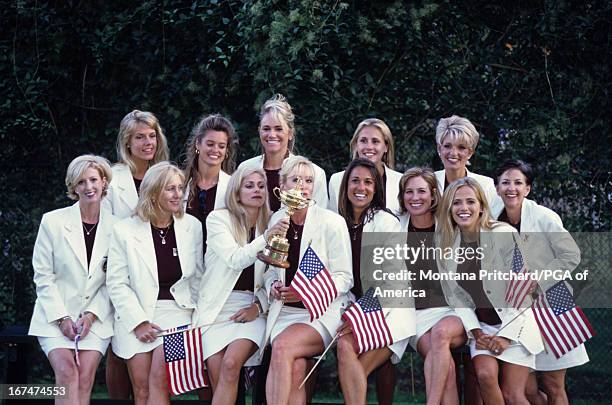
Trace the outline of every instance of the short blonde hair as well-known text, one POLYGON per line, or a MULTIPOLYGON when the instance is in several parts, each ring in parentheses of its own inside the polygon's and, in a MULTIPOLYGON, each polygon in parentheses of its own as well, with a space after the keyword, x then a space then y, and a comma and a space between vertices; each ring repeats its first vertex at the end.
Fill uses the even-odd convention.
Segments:
POLYGON ((436 128, 436 141, 437 145, 441 145, 445 138, 448 137, 452 140, 457 140, 465 142, 472 150, 472 153, 475 150, 479 141, 479 134, 475 127, 468 119, 454 115, 450 117, 440 119, 436 128))
POLYGON ((261 128, 261 121, 266 114, 271 113, 276 120, 280 122, 283 129, 287 130, 291 138, 288 142, 288 151, 293 152, 295 141, 295 116, 290 105, 282 94, 275 94, 274 96, 266 101, 261 108, 259 116, 260 120, 259 128, 261 128))
POLYGON ((429 210, 431 213, 435 214, 438 206, 441 200, 441 195, 434 172, 430 168, 424 167, 412 167, 405 172, 401 178, 399 184, 398 200, 400 208, 400 214, 403 214, 407 212, 404 202, 404 194, 406 185, 409 180, 416 177, 421 177, 428 185, 433 199, 432 204, 429 210))
POLYGON ((102 191, 102 198, 107 194, 108 187, 112 179, 112 172, 109 161, 103 157, 91 154, 85 154, 87 155, 82 155, 72 160, 68 167, 66 175, 65 182, 67 189, 67 196, 71 199, 77 201, 79 198, 75 191, 76 186, 87 169, 91 167, 97 170, 102 180, 106 182, 102 191))
POLYGON ((294 170, 299 169, 300 165, 309 168, 312 173, 313 181, 315 177, 315 172, 313 163, 305 157, 297 155, 288 157, 284 160, 279 173, 279 180, 281 184, 285 184, 290 173, 294 170))
POLYGON ((155 155, 150 163, 152 165, 162 161, 168 160, 169 156, 169 150, 167 144, 167 140, 164 134, 157 118, 153 113, 134 110, 126 115, 121 121, 116 144, 117 154, 118 161, 128 166, 133 173, 135 170, 135 165, 130 151, 128 146, 134 130, 137 125, 143 124, 152 129, 156 132, 157 143, 155 155))
MULTIPOLYGON (((184 182, 184 174, 177 166, 167 161, 163 161, 152 166, 146 172, 141 184, 139 197, 137 205, 135 209, 136 214, 144 221, 148 221, 153 222, 161 217, 161 207, 159 204, 159 199, 163 191, 170 181, 176 176, 178 176, 182 185, 184 182)), ((179 218, 183 217, 184 211, 183 205, 181 202, 179 212, 175 215, 179 218)))
POLYGON ((360 122, 357 127, 350 142, 350 147, 352 158, 353 159, 357 158, 357 145, 359 134, 365 127, 373 127, 379 130, 381 133, 388 150, 383 156, 382 159, 383 163, 391 169, 395 169, 394 140, 390 129, 384 121, 376 118, 369 118, 360 122))

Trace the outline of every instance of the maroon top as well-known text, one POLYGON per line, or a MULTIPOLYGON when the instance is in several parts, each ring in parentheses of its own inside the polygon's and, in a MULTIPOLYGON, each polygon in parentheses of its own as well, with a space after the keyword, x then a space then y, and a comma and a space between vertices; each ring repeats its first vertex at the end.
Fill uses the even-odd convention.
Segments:
POLYGON ((363 291, 360 275, 360 264, 361 246, 363 231, 363 223, 357 225, 347 224, 351 240, 351 245, 352 261, 353 265, 352 269, 353 273, 354 285, 351 290, 357 299, 362 297, 363 291))
POLYGON ((176 239, 174 229, 174 222, 169 227, 160 229, 151 225, 151 229, 154 245, 157 263, 157 267, 159 287, 158 300, 175 300, 169 289, 182 277, 182 272, 178 253, 176 239))
POLYGON ((133 177, 133 179, 137 193, 139 196, 139 191, 142 181, 142 179, 137 179, 133 177))
POLYGON ((382 179, 383 187, 382 186, 383 201, 385 204, 385 208, 387 208, 386 199, 386 185, 387 181, 386 170, 384 170, 382 175, 382 179))
MULTIPOLYGON (((242 271, 233 289, 233 290, 246 291, 254 291, 254 261, 253 264, 242 270, 242 271)), ((250 230, 248 242, 250 243, 255 237, 255 228, 251 228, 250 230)))
POLYGON ((279 175, 280 169, 271 170, 265 169, 266 176, 267 182, 267 186, 269 205, 272 213, 273 213, 279 210, 281 206, 280 200, 275 196, 273 192, 274 188, 280 186, 280 177, 279 175))
POLYGON ((507 215, 506 209, 504 208, 502 212, 500 214, 498 218, 499 221, 505 222, 513 227, 520 233, 521 226, 521 222, 520 221, 516 224, 512 224, 509 219, 507 215))
MULTIPOLYGON (((475 274, 475 280, 459 280, 458 284, 469 293, 476 306, 475 312, 479 321, 491 325, 497 325, 502 322, 492 305, 491 302, 485 293, 483 284, 480 278, 479 273, 481 269, 481 261, 477 259, 472 260, 467 260, 457 266, 457 272, 462 273, 475 274)), ((461 248, 472 247, 474 250, 478 248, 478 244, 475 242, 466 243, 462 241, 461 248)))
POLYGON ((97 224, 90 224, 82 221, 83 227, 90 231, 89 236, 84 228, 84 237, 86 249, 87 259, 87 267, 89 268, 92 253, 96 234, 97 228, 97 224))
POLYGON ((194 196, 192 195, 189 196, 186 212, 200 220, 202 226, 203 242, 203 254, 206 253, 207 246, 206 242, 207 238, 206 219, 208 215, 214 208, 217 190, 217 185, 215 185, 207 190, 200 189, 197 185, 195 191, 198 194, 194 196))
MULTIPOLYGON (((295 275, 299 266, 300 260, 300 248, 303 230, 304 225, 297 225, 290 219, 290 226, 287 235, 289 245, 288 260, 290 264, 290 267, 286 269, 285 278, 285 286, 289 286, 295 275)), ((294 303, 287 303, 284 305, 300 308, 305 308, 302 302, 301 301, 294 303)))

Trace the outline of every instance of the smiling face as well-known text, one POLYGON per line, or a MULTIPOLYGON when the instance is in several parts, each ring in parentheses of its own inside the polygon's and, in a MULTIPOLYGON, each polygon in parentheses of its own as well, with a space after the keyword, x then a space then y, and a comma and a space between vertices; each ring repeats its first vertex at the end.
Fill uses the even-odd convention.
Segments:
POLYGON ((525 198, 529 193, 531 189, 531 186, 527 185, 527 180, 525 175, 518 169, 509 169, 500 176, 498 180, 497 191, 504 203, 505 209, 520 209, 525 198))
POLYGON ((83 173, 81 177, 78 180, 74 189, 79 198, 79 203, 84 204, 99 203, 101 200, 103 191, 106 186, 106 179, 101 177, 101 175, 99 171, 93 167, 88 167, 83 173))
POLYGON ((250 208, 261 208, 265 203, 265 198, 266 180, 258 173, 251 173, 242 180, 239 192, 238 201, 244 206, 250 208))
POLYGON ((157 135, 154 129, 151 128, 145 124, 139 123, 134 127, 128 143, 128 147, 133 159, 146 162, 153 160, 157 149, 157 135))
POLYGON ((388 147, 385 142, 384 137, 380 130, 373 126, 366 126, 359 132, 356 145, 356 149, 358 157, 365 158, 378 165, 382 163, 383 155, 388 152, 388 147))
POLYGON ((207 130, 205 134, 196 145, 196 149, 199 150, 198 159, 198 164, 212 167, 217 166, 221 166, 226 156, 227 152, 228 137, 226 133, 222 131, 207 130))
POLYGON ((406 183, 404 188, 403 199, 404 206, 411 217, 416 217, 426 215, 431 215, 431 207, 433 203, 433 195, 428 183, 420 176, 416 176, 409 179, 406 183))
POLYGON ((457 138, 452 138, 447 135, 437 147, 438 152, 445 169, 454 171, 465 170, 466 164, 473 154, 473 150, 468 144, 467 139, 457 138))
POLYGON ((294 188, 299 184, 299 188, 302 194, 306 198, 311 199, 313 194, 314 186, 314 174, 310 167, 304 164, 300 164, 295 167, 287 176, 286 181, 282 182, 281 187, 282 190, 288 190, 294 188))
POLYGON ((174 175, 170 181, 166 185, 162 190, 158 198, 160 209, 165 212, 172 214, 176 214, 180 212, 182 204, 183 188, 183 183, 181 177, 178 175, 174 175))
POLYGON ((260 138, 264 152, 265 153, 286 153, 289 141, 293 138, 288 126, 280 121, 272 112, 268 112, 261 118, 259 130, 260 138))
POLYGON ((476 233, 479 229, 479 220, 482 209, 481 203, 479 201, 474 190, 468 186, 462 186, 457 189, 454 197, 452 201, 451 210, 452 217, 454 221, 458 226, 462 232, 476 233))
POLYGON ((353 210, 360 213, 369 207, 373 199, 375 192, 375 179, 373 178, 369 169, 362 166, 355 166, 349 175, 347 186, 347 197, 353 208, 353 210))

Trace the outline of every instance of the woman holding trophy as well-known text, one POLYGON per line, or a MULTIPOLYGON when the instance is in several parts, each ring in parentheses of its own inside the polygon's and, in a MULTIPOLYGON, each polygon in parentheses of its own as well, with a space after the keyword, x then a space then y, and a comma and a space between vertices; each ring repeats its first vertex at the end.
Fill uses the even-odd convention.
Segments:
POLYGON ((266 385, 267 402, 271 404, 288 404, 291 397, 291 404, 306 404, 306 391, 298 388, 305 376, 306 359, 321 354, 331 342, 340 324, 341 310, 349 304, 348 293, 353 284, 349 235, 343 220, 340 216, 318 205, 308 204, 313 194, 316 174, 312 163, 303 157, 296 156, 285 159, 280 174, 280 196, 288 205, 287 209, 282 209, 272 216, 271 223, 287 215, 286 211, 292 212, 286 239, 271 229, 268 239, 274 251, 268 247, 263 251, 273 258, 263 259, 274 264, 264 275, 265 286, 269 292, 271 300, 265 335, 272 341, 272 357, 266 385), (316 268, 318 276, 326 277, 332 296, 328 307, 322 309, 316 314, 298 292, 302 283, 301 273, 311 272, 316 268), (279 248, 284 246, 285 254, 279 254, 279 248))

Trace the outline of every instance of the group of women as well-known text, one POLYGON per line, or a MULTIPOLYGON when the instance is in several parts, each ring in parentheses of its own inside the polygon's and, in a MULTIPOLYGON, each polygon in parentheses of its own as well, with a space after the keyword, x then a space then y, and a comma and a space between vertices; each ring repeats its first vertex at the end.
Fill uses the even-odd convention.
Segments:
POLYGON ((475 379, 465 379, 474 394, 469 403, 567 404, 564 386, 565 369, 589 361, 583 345, 558 359, 546 353, 531 312, 521 312, 505 302, 506 280, 451 281, 415 280, 411 287, 428 293, 403 308, 384 308, 385 317, 394 333, 391 345, 359 354, 351 325, 341 314, 368 289, 361 272, 360 254, 365 232, 401 232, 409 246, 485 248, 483 259, 461 262, 423 257, 407 269, 435 269, 439 272, 476 273, 483 269, 511 270, 515 245, 525 249, 524 257, 542 267, 552 263, 571 272, 578 264, 580 252, 555 213, 527 199, 534 176, 530 166, 520 161, 504 162, 493 179, 466 170, 478 142, 478 132, 467 119, 455 116, 441 119, 436 130, 436 145, 444 169, 436 172, 416 166, 403 173, 395 172, 394 144, 390 129, 382 120, 371 118, 360 122, 349 144, 353 159, 344 171, 331 175, 328 190, 325 172, 306 158, 292 154, 296 136, 293 111, 283 96, 277 94, 261 107, 259 131, 263 154, 245 161, 234 171, 237 141, 231 121, 217 114, 202 118, 188 140, 182 170, 168 161, 167 140, 154 114, 134 110, 122 119, 117 142, 118 163, 111 167, 105 158, 85 154, 71 161, 65 178, 69 196, 76 204, 44 214, 33 252, 34 281, 38 293, 29 333, 37 337, 54 370, 56 383, 68 386, 69 397, 56 403, 88 404, 97 366, 106 352, 109 391, 134 398, 136 404, 169 404, 161 332, 184 325, 202 328, 204 357, 213 389, 212 404, 234 404, 241 368, 260 364, 265 346, 272 345, 265 390, 268 404, 306 404, 308 390, 299 387, 316 357, 337 339, 338 376, 346 404, 365 404, 368 375, 376 370, 379 403, 392 403, 396 365, 409 344, 424 357, 427 404, 460 404, 456 367, 451 350, 469 344, 475 379), (307 250, 314 251, 334 282, 336 296, 321 316, 313 319, 291 283, 307 250), (288 239, 288 269, 269 266, 256 258, 274 234, 288 239), (288 216, 272 190, 298 190, 310 203, 288 216), (522 232, 553 232, 564 235, 564 244, 552 239, 535 245, 521 243, 522 232), (122 373, 126 366, 131 388, 122 373))

